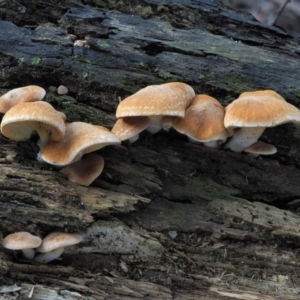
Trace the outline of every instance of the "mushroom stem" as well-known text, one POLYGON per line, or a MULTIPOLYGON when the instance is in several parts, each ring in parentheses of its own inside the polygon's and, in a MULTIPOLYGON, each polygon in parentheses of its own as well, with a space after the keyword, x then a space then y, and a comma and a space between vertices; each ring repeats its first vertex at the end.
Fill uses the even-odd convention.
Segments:
POLYGON ((218 140, 213 140, 211 141, 203 142, 203 143, 206 147, 213 148, 217 149, 220 148, 220 145, 218 140))
POLYGON ((34 258, 34 261, 41 263, 47 263, 58 258, 64 252, 64 248, 66 247, 61 247, 54 250, 48 252, 42 253, 38 255, 34 258))
POLYGON ((243 127, 245 128, 240 128, 231 138, 225 145, 224 149, 230 149, 235 152, 241 152, 247 147, 255 143, 261 135, 265 129, 265 127, 243 127))
POLYGON ((24 257, 27 259, 33 259, 35 255, 35 253, 34 249, 30 248, 25 248, 27 249, 21 249, 22 252, 24 257))
POLYGON ((158 115, 156 116, 149 116, 150 122, 149 126, 146 129, 149 133, 154 134, 161 130, 162 128, 162 117, 164 116, 158 115))
POLYGON ((139 136, 139 134, 137 134, 128 139, 130 143, 133 143, 138 140, 139 136))
MULTIPOLYGON (((49 139, 49 131, 45 130, 40 130, 39 133, 39 139, 37 143, 38 147, 39 146, 41 152, 43 150, 45 146, 49 139)), ((43 125, 39 126, 42 127, 42 126, 43 125)))
POLYGON ((217 150, 220 146, 220 145, 218 140, 214 140, 205 142, 202 142, 190 136, 187 136, 190 142, 194 143, 198 143, 198 144, 200 143, 207 147, 212 148, 216 148, 217 150))

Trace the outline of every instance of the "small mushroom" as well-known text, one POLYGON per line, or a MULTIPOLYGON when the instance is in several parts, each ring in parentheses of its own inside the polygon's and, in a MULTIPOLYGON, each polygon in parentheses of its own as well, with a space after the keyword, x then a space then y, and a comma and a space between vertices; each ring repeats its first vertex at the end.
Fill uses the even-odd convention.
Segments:
POLYGON ((219 144, 225 142, 227 138, 227 131, 224 126, 224 110, 221 104, 215 98, 202 94, 200 95, 196 95, 191 104, 187 109, 184 117, 164 117, 162 121, 164 129, 168 130, 170 127, 174 127, 174 129, 183 134, 187 135, 190 141, 203 143, 206 147, 219 148, 219 144))
POLYGON ((112 129, 111 132, 117 136, 120 140, 121 141, 128 140, 132 143, 136 141, 139 137, 139 133, 146 129, 149 125, 151 120, 147 117, 125 117, 117 120, 112 129))
POLYGON ((90 153, 85 155, 82 159, 67 166, 61 169, 60 172, 64 175, 71 181, 80 185, 89 186, 101 173, 104 167, 104 160, 101 156, 94 153, 90 153))
POLYGON ((48 140, 55 141, 61 140, 65 132, 65 126, 63 116, 64 114, 55 110, 49 103, 42 101, 27 103, 20 103, 11 108, 4 116, 1 123, 1 130, 3 135, 11 140, 20 141, 24 141, 30 139, 31 135, 36 131, 39 136, 38 144, 41 150, 48 140))
POLYGON ((34 261, 42 263, 47 263, 55 259, 59 258, 62 253, 64 252, 64 247, 69 246, 77 244, 81 242, 83 238, 81 234, 77 233, 54 232, 52 232, 44 238, 40 246, 36 249, 37 251, 43 253, 38 255, 34 258, 34 261))
POLYGON ((229 133, 233 135, 229 141, 225 144, 225 148, 228 148, 235 152, 242 152, 247 147, 255 143, 264 131, 266 127, 272 127, 289 122, 300 123, 300 111, 296 107, 289 103, 277 93, 271 90, 265 90, 263 91, 247 92, 243 93, 235 100, 225 108, 225 113, 224 124, 229 133))
MULTIPOLYGON (((117 119, 124 118, 148 117, 150 119, 150 123, 146 130, 153 134, 159 131, 162 127, 161 121, 163 116, 176 116, 183 117, 186 109, 190 104, 195 95, 195 93, 192 87, 182 82, 171 82, 166 84, 148 86, 140 90, 134 94, 121 101, 117 108, 116 115, 117 119)), ((144 129, 140 129, 138 133, 134 133, 135 136, 144 129)), ((128 122, 127 118, 126 122, 128 122)))
POLYGON ((26 232, 17 232, 8 235, 3 239, 2 244, 3 247, 8 249, 15 250, 21 250, 23 254, 23 256, 27 259, 33 259, 35 255, 34 247, 35 248, 36 248, 40 246, 42 241, 40 237, 30 234, 32 233, 26 232))
POLYGON ((22 87, 11 90, 0 97, 0 113, 5 113, 11 108, 16 105, 20 103, 29 102, 33 102, 42 100, 46 93, 46 91, 41 87, 34 85, 30 85, 28 86, 22 87))
POLYGON ((112 133, 104 127, 81 122, 74 122, 72 123, 67 123, 64 137, 59 141, 48 141, 44 148, 40 151, 39 158, 40 160, 55 166, 65 166, 73 162, 80 160, 83 155, 100 149, 106 146, 120 144, 120 140, 112 133))
POLYGON ((66 86, 62 85, 60 85, 57 89, 57 94, 62 95, 64 95, 68 93, 68 88, 66 86))
POLYGON ((271 155, 276 153, 277 152, 277 148, 274 145, 266 143, 262 141, 257 141, 257 142, 249 146, 244 149, 244 152, 248 153, 249 155, 253 157, 257 157, 260 155, 271 155))

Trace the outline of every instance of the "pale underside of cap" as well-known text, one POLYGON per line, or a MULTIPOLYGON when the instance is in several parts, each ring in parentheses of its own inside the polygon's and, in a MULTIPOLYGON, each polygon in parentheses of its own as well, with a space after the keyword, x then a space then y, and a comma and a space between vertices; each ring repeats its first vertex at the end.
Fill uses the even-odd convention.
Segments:
POLYGON ((82 235, 78 233, 73 233, 57 232, 53 232, 46 236, 43 240, 41 244, 37 249, 37 251, 42 252, 42 253, 51 251, 58 248, 69 246, 76 244, 82 241, 82 235))
POLYGON ((53 165, 60 166, 64 166, 70 164, 70 163, 80 159, 84 154, 92 152, 100 149, 108 145, 115 145, 120 144, 120 140, 112 133, 103 127, 90 124, 82 122, 74 122, 72 123, 66 124, 66 131, 64 137, 61 141, 57 142, 49 141, 41 152, 41 158, 46 162, 53 165))
POLYGON ((192 87, 182 82, 172 82, 164 84, 147 86, 136 93, 123 100, 118 106, 116 113, 117 118, 133 116, 162 116, 166 115, 183 117, 186 109, 190 104, 195 95, 195 93, 192 87))
POLYGON ((226 128, 230 130, 237 127, 273 127, 284 123, 291 122, 300 123, 300 111, 294 106, 283 99, 280 95, 273 91, 269 90, 265 91, 248 92, 241 94, 240 97, 235 100, 225 108, 225 113, 224 124, 226 128))
POLYGON ((221 104, 215 99, 209 96, 205 95, 196 95, 190 107, 186 111, 186 115, 182 118, 174 117, 172 123, 174 128, 179 132, 188 136, 197 141, 202 142, 206 142, 216 140, 220 140, 221 142, 225 142, 227 138, 227 131, 224 126, 224 110, 221 104))
POLYGON ((129 139, 137 135, 148 127, 150 123, 150 119, 147 117, 126 117, 122 118, 119 118, 114 125, 111 131, 114 134, 122 141, 129 139))
POLYGON ((65 126, 63 118, 61 113, 55 110, 49 103, 42 101, 27 103, 21 103, 16 105, 9 110, 4 116, 1 123, 1 130, 3 135, 12 140, 19 141, 24 141, 29 139, 35 130, 39 135, 47 135, 50 140, 54 140, 56 141, 62 139, 65 132, 65 126))
POLYGON ((42 241, 38 236, 33 235, 28 232, 16 232, 5 237, 2 243, 2 246, 8 249, 15 250, 20 250, 30 248, 35 248, 39 247, 42 241))
POLYGON ((277 152, 277 148, 274 145, 266 143, 262 141, 257 141, 257 142, 249 146, 244 149, 244 152, 256 155, 271 155, 276 153, 277 152))
POLYGON ((88 186, 101 174, 104 167, 104 160, 101 156, 94 153, 90 153, 85 155, 82 159, 67 166, 61 169, 60 173, 64 174, 69 180, 80 185, 88 186))
POLYGON ((46 91, 41 87, 34 85, 29 85, 31 86, 27 86, 18 88, 11 90, 5 94, 0 97, 0 111, 1 113, 5 113, 12 107, 20 103, 27 102, 33 102, 42 100, 46 93, 46 91))

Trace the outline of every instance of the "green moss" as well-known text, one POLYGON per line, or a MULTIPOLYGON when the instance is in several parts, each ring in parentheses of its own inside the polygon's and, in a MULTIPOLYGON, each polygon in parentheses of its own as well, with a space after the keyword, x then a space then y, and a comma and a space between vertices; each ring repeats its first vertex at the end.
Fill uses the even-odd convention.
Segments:
POLYGON ((297 97, 300 98, 300 90, 298 89, 292 89, 291 92, 292 93, 297 97))
POLYGON ((157 73, 161 78, 166 79, 170 79, 174 81, 175 81, 179 79, 177 77, 173 75, 169 72, 167 70, 163 70, 159 69, 157 72, 157 73))
POLYGON ((89 75, 87 72, 83 72, 82 74, 82 78, 85 79, 87 79, 89 75))
POLYGON ((97 40, 97 43, 100 47, 105 48, 109 48, 110 46, 108 43, 102 40, 97 40))
POLYGON ((38 57, 36 57, 32 59, 31 62, 32 65, 37 65, 41 63, 42 59, 38 57))
POLYGON ((101 0, 95 0, 93 1, 96 6, 102 8, 103 8, 107 7, 107 3, 101 0))

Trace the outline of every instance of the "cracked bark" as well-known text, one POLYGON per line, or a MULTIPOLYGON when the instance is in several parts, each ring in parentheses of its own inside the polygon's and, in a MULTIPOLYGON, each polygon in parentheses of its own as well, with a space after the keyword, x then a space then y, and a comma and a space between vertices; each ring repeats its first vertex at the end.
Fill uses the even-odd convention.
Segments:
MULTIPOLYGON (((299 271, 300 218, 297 214, 300 176, 298 146, 300 138, 298 125, 288 124, 265 131, 262 139, 277 146, 279 153, 268 158, 253 159, 246 155, 211 149, 188 143, 184 137, 174 132, 161 132, 153 136, 143 133, 139 141, 131 145, 126 143, 119 147, 107 147, 98 152, 105 158, 106 164, 103 174, 87 189, 67 181, 52 167, 36 162, 37 147, 35 141, 16 143, 1 137, 0 160, 0 229, 3 236, 15 231, 27 230, 42 237, 52 230, 80 231, 85 233, 84 243, 66 250, 61 259, 48 265, 39 265, 23 260, 19 254, 1 249, 1 293, 8 299, 31 295, 33 299, 67 299, 79 297, 78 293, 87 299, 298 299, 299 271)), ((53 1, 1 2, 0 61, 0 84, 2 92, 22 85, 39 84, 48 90, 46 100, 65 113, 70 121, 80 120, 111 127, 115 121, 114 112, 119 100, 147 85, 173 81, 183 81, 192 85, 197 93, 205 93, 218 98, 225 106, 243 91, 271 88, 275 90, 296 106, 299 102, 299 42, 275 27, 265 26, 253 20, 249 15, 236 12, 207 0, 180 0, 164 1, 129 1, 60 1, 59 6, 53 1), (56 95, 54 86, 65 84, 71 92, 66 96, 56 95), (81 40, 81 46, 74 46, 75 40, 81 40)))

